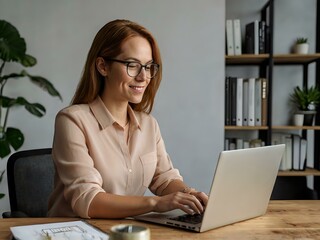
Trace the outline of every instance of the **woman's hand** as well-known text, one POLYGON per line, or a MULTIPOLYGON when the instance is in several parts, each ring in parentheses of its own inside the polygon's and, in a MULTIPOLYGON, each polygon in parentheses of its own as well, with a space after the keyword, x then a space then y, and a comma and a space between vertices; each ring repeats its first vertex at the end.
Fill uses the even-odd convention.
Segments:
POLYGON ((208 201, 208 197, 207 194, 206 194, 203 192, 199 192, 194 189, 193 189, 188 193, 194 196, 201 202, 204 207, 207 206, 208 201))
POLYGON ((206 194, 202 192, 197 192, 194 190, 189 193, 178 192, 170 193, 170 194, 158 197, 155 197, 156 202, 154 207, 154 211, 158 212, 162 212, 169 211, 175 209, 180 209, 185 212, 189 214, 193 214, 197 213, 199 214, 203 212, 208 200, 208 198, 206 194))

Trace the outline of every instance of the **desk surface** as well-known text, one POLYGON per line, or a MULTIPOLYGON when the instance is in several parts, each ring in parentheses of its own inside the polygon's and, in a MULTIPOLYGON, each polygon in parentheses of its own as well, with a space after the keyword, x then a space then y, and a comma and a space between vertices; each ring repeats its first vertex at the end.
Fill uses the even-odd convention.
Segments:
MULTIPOLYGON (((92 219, 87 221, 108 233, 111 226, 124 223, 133 223, 137 225, 143 225, 151 228, 151 239, 154 240, 179 240, 183 239, 186 240, 192 239, 193 240, 202 239, 206 240, 219 239, 247 239, 245 240, 255 239, 320 239, 320 200, 302 201, 271 201, 267 213, 263 216, 212 230, 202 233, 195 233, 178 229, 170 228, 158 225, 144 223, 131 220, 104 220, 92 219)), ((73 218, 13 218, 9 219, 0 219, 0 240, 7 240, 11 239, 10 227, 13 226, 73 220, 76 220, 73 218)))

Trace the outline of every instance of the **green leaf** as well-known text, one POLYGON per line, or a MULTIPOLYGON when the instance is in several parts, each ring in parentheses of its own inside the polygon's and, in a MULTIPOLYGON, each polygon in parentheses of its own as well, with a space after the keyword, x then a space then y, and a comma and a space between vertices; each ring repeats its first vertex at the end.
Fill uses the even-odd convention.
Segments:
POLYGON ((0 20, 0 59, 7 62, 12 61, 18 61, 24 57, 26 50, 26 44, 24 39, 20 37, 20 35, 17 29, 12 25, 8 22, 4 20, 0 20))
POLYGON ((0 158, 3 158, 7 156, 11 153, 10 145, 15 149, 13 150, 17 150, 23 145, 24 141, 24 136, 22 132, 18 129, 10 127, 8 127, 5 132, 3 132, 1 133, 0 144, 0 158))
POLYGON ((0 106, 4 107, 5 108, 11 107, 12 105, 11 103, 16 100, 5 96, 0 96, 0 106))
POLYGON ((19 98, 15 99, 14 105, 19 105, 24 106, 27 111, 36 116, 41 117, 46 113, 46 110, 44 106, 38 103, 29 103, 26 99, 22 97, 17 97, 19 98))
POLYGON ((22 74, 12 73, 11 74, 5 75, 1 77, 1 81, 4 80, 12 78, 19 78, 24 77, 26 76, 22 74))
POLYGON ((41 117, 45 115, 46 111, 45 107, 42 105, 38 103, 29 104, 31 103, 25 105, 26 110, 30 112, 32 114, 38 117, 41 117))
POLYGON ((4 96, 0 96, 0 105, 5 108, 9 108, 15 106, 24 106, 27 111, 34 115, 38 117, 41 117, 45 115, 46 111, 45 107, 39 103, 32 103, 28 102, 25 98, 21 97, 19 97, 15 99, 4 96))
POLYGON ((19 61, 23 66, 27 67, 31 67, 37 64, 37 62, 36 58, 30 55, 26 54, 20 58, 19 61))
POLYGON ((11 151, 10 148, 9 142, 7 140, 5 136, 2 136, 2 138, 0 138, 0 158, 3 158, 9 155, 11 151))
POLYGON ((6 133, 6 138, 10 145, 16 150, 17 150, 23 145, 24 141, 24 136, 22 132, 19 129, 8 127, 6 133))
POLYGON ((60 98, 61 101, 62 99, 62 98, 60 94, 50 81, 40 76, 35 76, 28 74, 25 70, 20 73, 23 74, 24 74, 29 77, 32 82, 41 88, 46 91, 52 96, 56 96, 60 98))

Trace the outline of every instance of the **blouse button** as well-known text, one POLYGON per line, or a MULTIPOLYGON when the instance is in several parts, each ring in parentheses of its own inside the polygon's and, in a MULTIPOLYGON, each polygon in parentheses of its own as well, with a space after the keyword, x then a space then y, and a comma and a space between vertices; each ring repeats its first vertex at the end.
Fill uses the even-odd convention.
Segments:
POLYGON ((127 170, 131 173, 132 171, 132 169, 127 170))

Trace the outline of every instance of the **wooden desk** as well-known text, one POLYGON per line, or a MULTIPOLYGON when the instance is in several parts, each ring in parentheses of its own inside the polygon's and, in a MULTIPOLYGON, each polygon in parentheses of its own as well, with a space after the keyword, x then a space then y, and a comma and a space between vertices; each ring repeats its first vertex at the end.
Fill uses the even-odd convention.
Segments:
MULTIPOLYGON (((202 239, 206 240, 219 239, 235 239, 239 240, 262 239, 320 239, 320 200, 302 201, 283 201, 271 201, 266 215, 253 219, 230 225, 202 233, 195 233, 167 227, 128 220, 101 220, 93 219, 89 220, 90 223, 109 233, 110 227, 117 224, 126 223, 132 223, 146 226, 151 229, 151 239, 154 240, 193 240, 202 239)), ((11 239, 10 226, 26 225, 40 223, 45 223, 62 221, 75 220, 71 218, 25 218, 15 219, 0 219, 0 240, 7 240, 11 239)))

